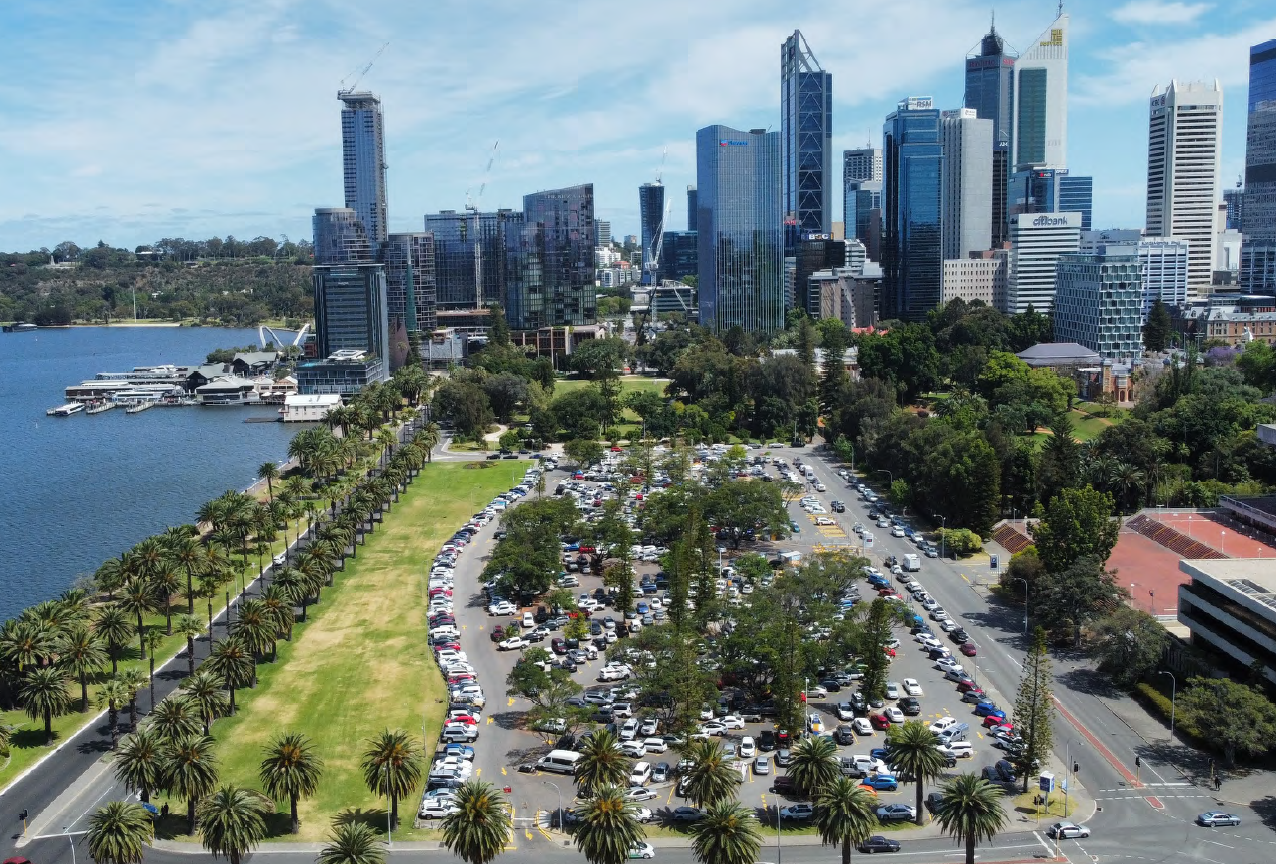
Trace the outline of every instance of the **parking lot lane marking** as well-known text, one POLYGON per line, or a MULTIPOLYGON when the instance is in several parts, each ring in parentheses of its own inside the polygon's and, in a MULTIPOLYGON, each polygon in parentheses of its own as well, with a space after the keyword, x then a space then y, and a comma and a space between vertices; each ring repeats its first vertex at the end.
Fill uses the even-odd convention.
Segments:
POLYGON ((1230 849, 1234 849, 1235 847, 1216 841, 1206 839, 1202 838, 1202 842, 1210 843, 1216 845, 1222 846, 1222 847, 1230 849))
POLYGON ((507 776, 508 774, 507 768, 504 766, 501 767, 501 772, 503 776, 507 776))
POLYGON ((494 717, 490 715, 489 715, 487 719, 487 725, 492 725, 494 722, 494 717))
POLYGON ((1045 850, 1047 857, 1053 856, 1054 850, 1045 840, 1038 831, 1032 831, 1033 835, 1044 850, 1045 850))
POLYGON ((481 775, 481 771, 482 771, 481 767, 475 769, 475 776, 477 777, 481 775))

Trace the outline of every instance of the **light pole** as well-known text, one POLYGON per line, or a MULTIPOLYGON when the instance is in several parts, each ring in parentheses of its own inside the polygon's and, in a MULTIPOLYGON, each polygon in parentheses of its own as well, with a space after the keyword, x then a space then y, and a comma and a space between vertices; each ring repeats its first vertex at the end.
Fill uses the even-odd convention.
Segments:
POLYGON ((941 558, 945 558, 945 543, 946 521, 946 516, 937 516, 937 518, 941 518, 941 558))
POLYGON ((554 789, 557 795, 558 803, 557 816, 559 829, 563 831, 564 825, 564 817, 561 802, 561 791, 557 785, 550 781, 542 781, 542 785, 545 785, 554 789))
POLYGON ((1168 675, 1171 679, 1172 683, 1171 714, 1170 741, 1172 743, 1174 738, 1175 724, 1176 700, 1176 677, 1171 671, 1159 670, 1158 674, 1168 675))
POLYGON ((776 810, 777 840, 777 856, 776 858, 777 864, 782 864, 781 839, 781 820, 779 799, 777 799, 775 804, 776 810))
POLYGON ((1028 635, 1028 593, 1029 587, 1026 578, 1020 577, 1014 577, 1015 581, 1023 582, 1024 586, 1024 635, 1028 635))

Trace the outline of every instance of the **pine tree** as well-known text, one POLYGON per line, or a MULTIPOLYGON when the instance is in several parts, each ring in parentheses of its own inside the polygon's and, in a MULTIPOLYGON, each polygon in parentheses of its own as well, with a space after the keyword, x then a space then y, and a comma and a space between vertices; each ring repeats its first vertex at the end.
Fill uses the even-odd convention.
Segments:
POLYGON ((1149 352, 1163 352, 1169 343, 1172 325, 1169 313, 1162 301, 1158 299, 1153 302, 1149 312, 1147 322, 1144 326, 1143 339, 1145 349, 1149 352))
POLYGON ((1029 775, 1033 770, 1034 761, 1046 762, 1052 747, 1052 722, 1054 710, 1051 686, 1052 675, 1045 630, 1039 626, 1034 629, 1031 647, 1024 660, 1023 673, 1014 709, 1014 722, 1024 742, 1019 755, 1015 760, 1023 778, 1023 792, 1028 790, 1029 775))

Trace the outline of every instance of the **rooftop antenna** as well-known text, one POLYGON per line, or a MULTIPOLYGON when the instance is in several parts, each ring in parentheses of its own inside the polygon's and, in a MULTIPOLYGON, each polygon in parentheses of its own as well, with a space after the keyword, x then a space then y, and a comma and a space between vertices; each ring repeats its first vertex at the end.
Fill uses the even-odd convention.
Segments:
POLYGON ((1063 12, 1064 5, 1063 0, 1059 0, 1057 10, 1057 18, 1062 16, 1063 12))
POLYGON ((355 87, 364 75, 368 71, 390 43, 387 40, 373 56, 371 60, 360 69, 349 74, 339 82, 339 87, 338 94, 347 94, 353 92, 355 87), (349 87, 344 87, 346 80, 354 77, 349 87))

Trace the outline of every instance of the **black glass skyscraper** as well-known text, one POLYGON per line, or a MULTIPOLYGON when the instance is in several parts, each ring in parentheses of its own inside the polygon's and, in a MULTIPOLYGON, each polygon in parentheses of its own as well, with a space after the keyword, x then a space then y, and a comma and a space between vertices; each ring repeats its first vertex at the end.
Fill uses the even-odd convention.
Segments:
POLYGON ((717 124, 697 131, 697 212, 699 324, 720 333, 736 325, 748 331, 775 332, 784 324, 783 235, 781 221, 781 191, 780 134, 759 129, 745 132, 717 124))
POLYGON ((786 227, 786 247, 793 249, 798 239, 807 233, 831 233, 832 191, 835 180, 832 169, 832 76, 821 68, 800 31, 795 31, 783 44, 781 54, 782 91, 781 140, 783 172, 783 215, 786 227))
POLYGON ((942 276, 941 226, 942 220, 942 174, 943 150, 940 138, 940 114, 929 97, 911 97, 898 105, 898 109, 887 117, 883 137, 884 201, 882 249, 883 285, 880 307, 881 317, 917 321, 940 304, 942 276))
POLYGON ((493 212, 457 211, 448 210, 424 216, 424 229, 433 235, 434 273, 436 288, 437 308, 448 310, 481 308, 491 304, 505 303, 506 283, 506 223, 522 223, 522 214, 512 210, 504 209, 493 212))
POLYGON ((643 184, 639 187, 641 247, 643 275, 643 284, 650 284, 660 263, 655 260, 657 238, 661 229, 665 207, 665 189, 660 182, 643 184))
POLYGON ((981 40, 978 53, 969 55, 966 60, 964 107, 974 109, 980 119, 993 120, 993 187, 992 242, 998 246, 1008 238, 1007 192, 1012 149, 1015 54, 1006 50, 1003 38, 995 31, 995 23, 981 40))
POLYGON ((594 322, 597 312, 594 259, 595 247, 594 192, 592 183, 524 195, 524 227, 516 243, 519 253, 530 257, 510 260, 506 297, 511 327, 518 329, 536 329, 547 326, 582 325, 594 322))
POLYGON ((688 185, 686 190, 687 198, 687 231, 696 231, 697 193, 697 188, 693 185, 688 185))

